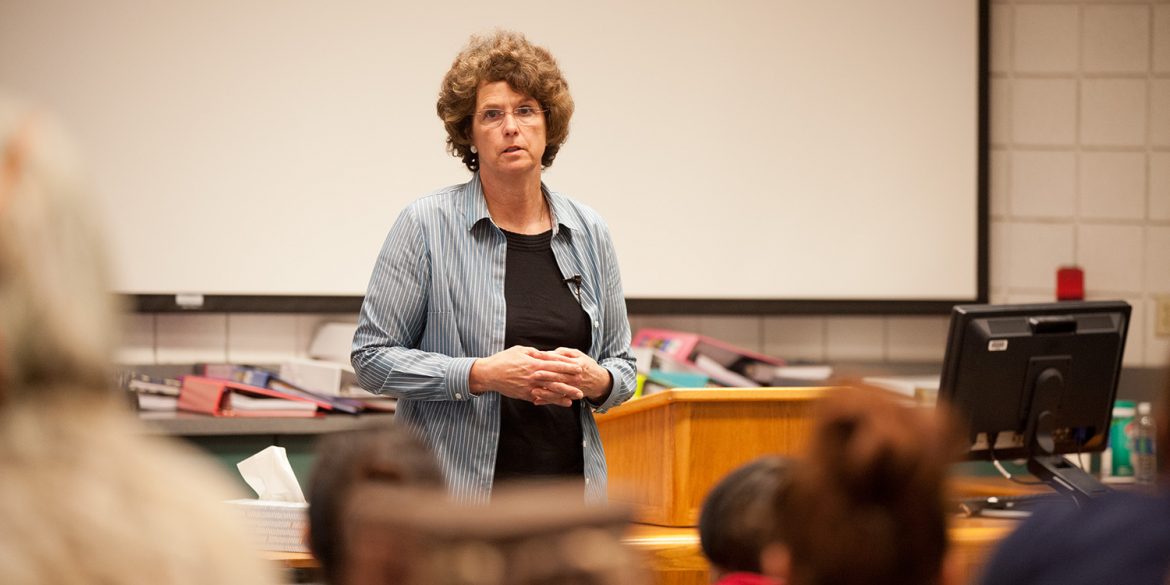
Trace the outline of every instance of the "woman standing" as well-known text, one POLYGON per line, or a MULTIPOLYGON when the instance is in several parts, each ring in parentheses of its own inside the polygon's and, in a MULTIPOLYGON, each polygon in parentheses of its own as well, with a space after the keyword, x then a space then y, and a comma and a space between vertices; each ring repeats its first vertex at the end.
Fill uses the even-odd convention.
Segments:
POLYGON ((473 38, 444 77, 437 108, 446 128, 448 148, 473 174, 469 182, 439 190, 414 202, 402 212, 387 237, 373 271, 354 342, 352 361, 363 389, 399 397, 399 419, 417 429, 434 450, 454 496, 466 500, 487 500, 494 484, 504 480, 554 476, 581 477, 588 501, 604 501, 606 485, 605 459, 593 415, 626 401, 634 391, 635 373, 618 264, 606 223, 592 209, 548 188, 541 180, 541 171, 551 165, 566 138, 574 105, 563 77, 551 53, 511 31, 473 38))

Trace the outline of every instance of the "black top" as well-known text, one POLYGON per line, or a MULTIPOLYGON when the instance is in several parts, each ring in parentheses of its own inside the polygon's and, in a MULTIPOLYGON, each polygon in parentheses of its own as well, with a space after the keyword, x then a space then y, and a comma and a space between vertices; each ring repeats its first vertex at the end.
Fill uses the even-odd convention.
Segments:
POLYGON ((1164 493, 1155 497, 1132 493, 1112 492, 1091 500, 1082 507, 1053 505, 1039 509, 1001 542, 987 564, 980 583, 987 585, 1017 584, 1042 585, 1097 585, 1109 583, 1124 583, 1128 585, 1164 585, 1170 575, 1170 494, 1164 493))
MULTIPOLYGON (((523 345, 542 350, 570 347, 587 352, 592 341, 589 317, 579 304, 576 294, 561 274, 551 248, 551 231, 536 235, 522 235, 505 231, 507 246, 505 282, 506 315, 505 346, 523 345)), ((583 478, 584 473, 580 401, 573 401, 571 408, 552 405, 536 406, 529 402, 501 396, 499 440, 495 471, 495 482, 535 476, 573 476, 583 478)))

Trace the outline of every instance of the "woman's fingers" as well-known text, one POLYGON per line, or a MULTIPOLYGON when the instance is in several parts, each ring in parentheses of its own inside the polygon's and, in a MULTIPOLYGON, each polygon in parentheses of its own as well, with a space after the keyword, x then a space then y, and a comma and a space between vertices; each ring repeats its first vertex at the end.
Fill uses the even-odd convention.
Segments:
POLYGON ((562 353, 558 351, 545 351, 529 354, 536 358, 555 363, 576 363, 576 357, 562 353))
POLYGON ((533 404, 540 406, 543 405, 553 405, 565 407, 571 406, 572 400, 561 392, 543 387, 533 388, 531 393, 533 404))
POLYGON ((534 378, 538 379, 549 374, 560 376, 566 376, 570 377, 579 375, 584 371, 584 367, 581 363, 574 361, 560 361, 546 360, 536 366, 540 369, 532 373, 534 378))
POLYGON ((545 386, 546 389, 570 400, 577 400, 581 399, 585 396, 582 391, 576 387, 569 384, 554 382, 545 386))

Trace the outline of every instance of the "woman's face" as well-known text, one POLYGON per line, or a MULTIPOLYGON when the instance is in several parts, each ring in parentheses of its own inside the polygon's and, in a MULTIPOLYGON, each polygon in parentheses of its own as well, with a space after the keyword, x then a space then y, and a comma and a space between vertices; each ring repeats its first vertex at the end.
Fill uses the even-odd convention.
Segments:
POLYGON ((542 110, 541 104, 528 95, 517 92, 505 81, 481 82, 477 90, 476 108, 472 123, 472 142, 477 150, 481 172, 497 174, 520 174, 539 170, 546 145, 546 125, 543 113, 525 116, 515 114, 517 109, 527 108, 542 110), (495 123, 485 121, 483 114, 485 110, 503 111, 504 115, 495 123))

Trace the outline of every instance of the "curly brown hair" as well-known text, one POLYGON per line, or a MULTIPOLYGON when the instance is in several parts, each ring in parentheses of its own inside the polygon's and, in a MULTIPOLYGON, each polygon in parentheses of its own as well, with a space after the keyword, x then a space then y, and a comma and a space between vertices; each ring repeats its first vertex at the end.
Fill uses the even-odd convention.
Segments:
POLYGON ((469 170, 476 172, 479 167, 478 156, 471 151, 471 123, 476 104, 478 86, 484 82, 506 81, 514 91, 526 94, 538 101, 545 110, 547 144, 540 163, 546 168, 551 166, 556 155, 568 136, 570 119, 574 110, 574 103, 565 80, 555 59, 547 49, 532 44, 521 33, 501 30, 487 36, 473 35, 468 44, 457 56, 443 80, 436 108, 447 132, 447 150, 454 156, 460 157, 469 170))

